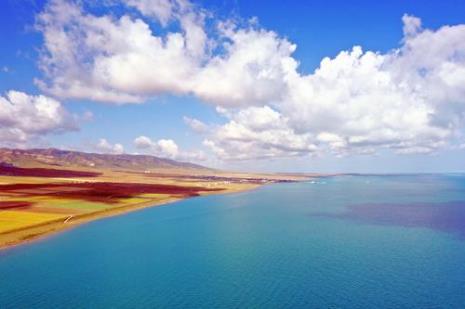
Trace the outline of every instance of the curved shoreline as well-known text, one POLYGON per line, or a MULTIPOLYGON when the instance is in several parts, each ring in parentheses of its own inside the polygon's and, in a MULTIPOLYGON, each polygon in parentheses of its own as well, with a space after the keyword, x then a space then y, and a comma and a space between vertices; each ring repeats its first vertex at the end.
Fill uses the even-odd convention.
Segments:
MULTIPOLYGON (((0 251, 6 250, 18 246, 45 239, 49 236, 74 228, 86 223, 104 218, 121 215, 131 212, 151 207, 157 207, 167 205, 186 199, 191 198, 190 196, 180 197, 172 197, 174 196, 162 200, 156 199, 149 200, 142 202, 121 206, 116 208, 70 216, 41 223, 35 225, 8 231, 0 234, 0 251)), ((242 188, 228 188, 221 191, 215 191, 205 192, 199 196, 204 196, 216 194, 224 194, 237 193, 252 190, 261 186, 256 184, 250 184, 242 188)))

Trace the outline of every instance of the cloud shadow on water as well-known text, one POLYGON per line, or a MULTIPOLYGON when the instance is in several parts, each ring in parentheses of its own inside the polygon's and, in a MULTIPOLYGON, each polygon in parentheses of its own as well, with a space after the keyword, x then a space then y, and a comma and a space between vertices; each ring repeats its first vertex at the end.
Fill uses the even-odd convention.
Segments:
POLYGON ((420 203, 398 204, 362 204, 348 205, 345 212, 336 214, 324 213, 315 213, 311 216, 316 216, 354 221, 360 223, 382 225, 392 226, 413 227, 427 228, 453 234, 465 241, 465 201, 454 201, 442 203, 420 203))

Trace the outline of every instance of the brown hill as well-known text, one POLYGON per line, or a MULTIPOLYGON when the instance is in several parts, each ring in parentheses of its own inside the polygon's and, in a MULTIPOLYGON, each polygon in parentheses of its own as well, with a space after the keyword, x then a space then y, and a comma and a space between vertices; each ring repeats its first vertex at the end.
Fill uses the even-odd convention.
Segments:
POLYGON ((0 162, 3 166, 12 165, 10 166, 29 168, 65 168, 104 169, 121 170, 148 171, 164 169, 162 170, 172 170, 180 169, 185 170, 201 170, 206 171, 210 169, 199 165, 146 155, 141 155, 119 154, 121 155, 91 153, 62 150, 52 148, 46 149, 16 149, 0 148, 0 162))

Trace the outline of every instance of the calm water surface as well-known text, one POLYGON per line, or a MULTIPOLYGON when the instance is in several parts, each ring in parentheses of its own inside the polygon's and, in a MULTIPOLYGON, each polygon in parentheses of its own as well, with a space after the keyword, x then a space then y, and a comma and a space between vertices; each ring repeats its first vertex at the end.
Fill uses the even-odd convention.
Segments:
POLYGON ((345 176, 321 179, 315 182, 270 185, 254 191, 231 195, 202 197, 93 222, 37 242, 0 252, 0 308, 237 308, 465 308, 465 175, 422 175, 418 176, 345 176))

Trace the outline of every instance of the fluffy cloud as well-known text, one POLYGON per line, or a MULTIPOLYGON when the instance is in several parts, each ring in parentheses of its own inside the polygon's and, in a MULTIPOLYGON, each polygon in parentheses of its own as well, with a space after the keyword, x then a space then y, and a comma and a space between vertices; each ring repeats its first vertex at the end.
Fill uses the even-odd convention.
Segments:
MULTIPOLYGON (((292 56, 297 46, 276 33, 250 24, 241 26, 231 20, 214 22, 214 30, 206 31, 205 21, 211 14, 196 7, 186 0, 130 0, 125 4, 138 11, 140 15, 93 15, 80 6, 66 0, 53 0, 38 17, 37 27, 44 37, 44 47, 39 63, 44 77, 36 82, 43 90, 62 98, 81 98, 120 103, 140 102, 151 96, 163 93, 192 94, 217 107, 227 119, 226 123, 211 130, 204 143, 222 159, 240 159, 291 156, 332 152, 338 155, 353 153, 373 153, 380 149, 388 149, 400 153, 430 153, 454 143, 461 143, 465 112, 465 25, 445 26, 435 30, 424 29, 419 18, 406 15, 402 17, 404 36, 399 47, 385 53, 365 51, 358 45, 331 58, 324 58, 317 69, 310 74, 299 73, 297 60, 292 56), (148 25, 155 20, 162 28, 155 30, 148 25)), ((156 153, 164 153, 170 157, 180 157, 176 143, 167 141, 162 145, 142 139, 139 143, 156 153)), ((203 131, 205 127, 193 119, 184 119, 194 130, 203 131)))
POLYGON ((0 138, 2 146, 20 146, 40 137, 47 134, 58 133, 77 129, 76 117, 68 113, 57 100, 41 95, 36 96, 17 91, 8 91, 5 96, 0 96, 0 138))
MULTIPOLYGON (((206 37, 203 31, 203 18, 182 5, 183 1, 176 1, 176 5, 184 8, 177 14, 182 31, 178 32, 170 32, 163 36, 154 35, 148 24, 140 18, 133 18, 128 15, 124 15, 118 18, 109 15, 97 16, 84 12, 83 8, 74 3, 63 0, 52 0, 37 18, 37 28, 44 36, 44 48, 40 58, 40 67, 45 78, 35 81, 43 90, 56 96, 64 98, 86 98, 98 101, 121 103, 139 102, 148 96, 166 92, 188 93, 190 89, 189 79, 194 74, 203 58, 206 42, 206 37)), ((173 1, 131 1, 127 3, 140 9, 143 14, 156 17, 166 23, 171 19, 173 1), (169 8, 156 10, 167 2, 169 8)))
POLYGON ((177 157, 179 151, 177 144, 173 140, 169 139, 161 139, 157 141, 153 141, 149 138, 145 136, 138 136, 134 141, 135 146, 139 149, 147 150, 154 155, 171 158, 173 159, 177 157))
POLYGON ((144 19, 123 15, 118 18, 108 15, 98 16, 85 12, 81 6, 67 0, 52 0, 37 18, 37 29, 43 34, 44 46, 40 59, 40 66, 44 78, 35 80, 42 90, 62 98, 92 99, 98 101, 121 103, 141 102, 147 97, 161 93, 194 94, 206 101, 227 106, 235 105, 262 104, 279 96, 285 86, 284 77, 295 69, 296 61, 290 56, 296 46, 271 31, 249 27, 239 29, 232 23, 218 23, 215 36, 208 38, 204 28, 205 14, 186 1, 150 0, 131 0, 127 4, 138 9, 144 19), (179 32, 154 33, 146 20, 155 17, 163 26, 171 20, 178 20, 179 32), (211 54, 212 48, 221 49, 221 53, 211 54))
POLYGON ((221 32, 226 41, 224 45, 224 53, 211 58, 207 64, 199 70, 197 75, 193 79, 191 92, 195 94, 202 99, 213 104, 228 107, 252 105, 259 105, 281 99, 286 89, 286 81, 297 67, 297 63, 291 56, 296 47, 285 39, 281 38, 274 32, 261 29, 255 29, 250 27, 243 29, 228 25, 220 25, 221 32))
POLYGON ((185 151, 180 151, 178 146, 173 140, 169 139, 161 139, 157 141, 154 141, 148 137, 144 136, 138 136, 134 141, 135 146, 139 149, 144 151, 152 155, 178 160, 185 161, 189 161, 196 162, 201 161, 207 159, 204 153, 200 151, 189 152, 185 151))
POLYGON ((250 107, 229 115, 230 121, 226 124, 216 129, 211 138, 204 141, 204 145, 210 148, 219 157, 223 159, 254 159, 289 156, 296 156, 311 153, 315 151, 316 147, 309 134, 296 134, 289 126, 288 120, 284 118, 279 113, 267 106, 262 107, 250 107))
MULTIPOLYGON (((365 52, 358 45, 349 51, 342 51, 334 59, 324 58, 314 74, 302 75, 296 72, 288 75, 285 93, 278 100, 269 102, 268 107, 274 109, 274 120, 267 122, 252 116, 240 117, 247 109, 231 109, 224 114, 229 118, 229 122, 219 128, 206 142, 220 157, 241 159, 245 157, 255 157, 257 152, 267 157, 283 155, 281 151, 273 148, 264 136, 280 136, 276 131, 276 125, 287 130, 287 145, 304 143, 310 147, 307 153, 329 151, 339 155, 351 153, 372 153, 384 148, 403 154, 420 153, 431 153, 463 138, 465 105, 465 25, 443 27, 435 31, 422 29, 420 19, 404 15, 404 39, 401 47, 384 54, 369 51, 365 52), (249 149, 249 155, 235 151, 235 149, 249 149)), ((264 120, 270 118, 270 113, 263 109, 259 112, 264 120)), ((296 153, 292 150, 285 153, 292 155, 296 153)))
POLYGON ((124 149, 123 145, 118 143, 114 144, 109 143, 106 139, 102 138, 101 138, 97 144, 95 146, 96 150, 103 153, 114 154, 122 154, 124 153, 124 149))

